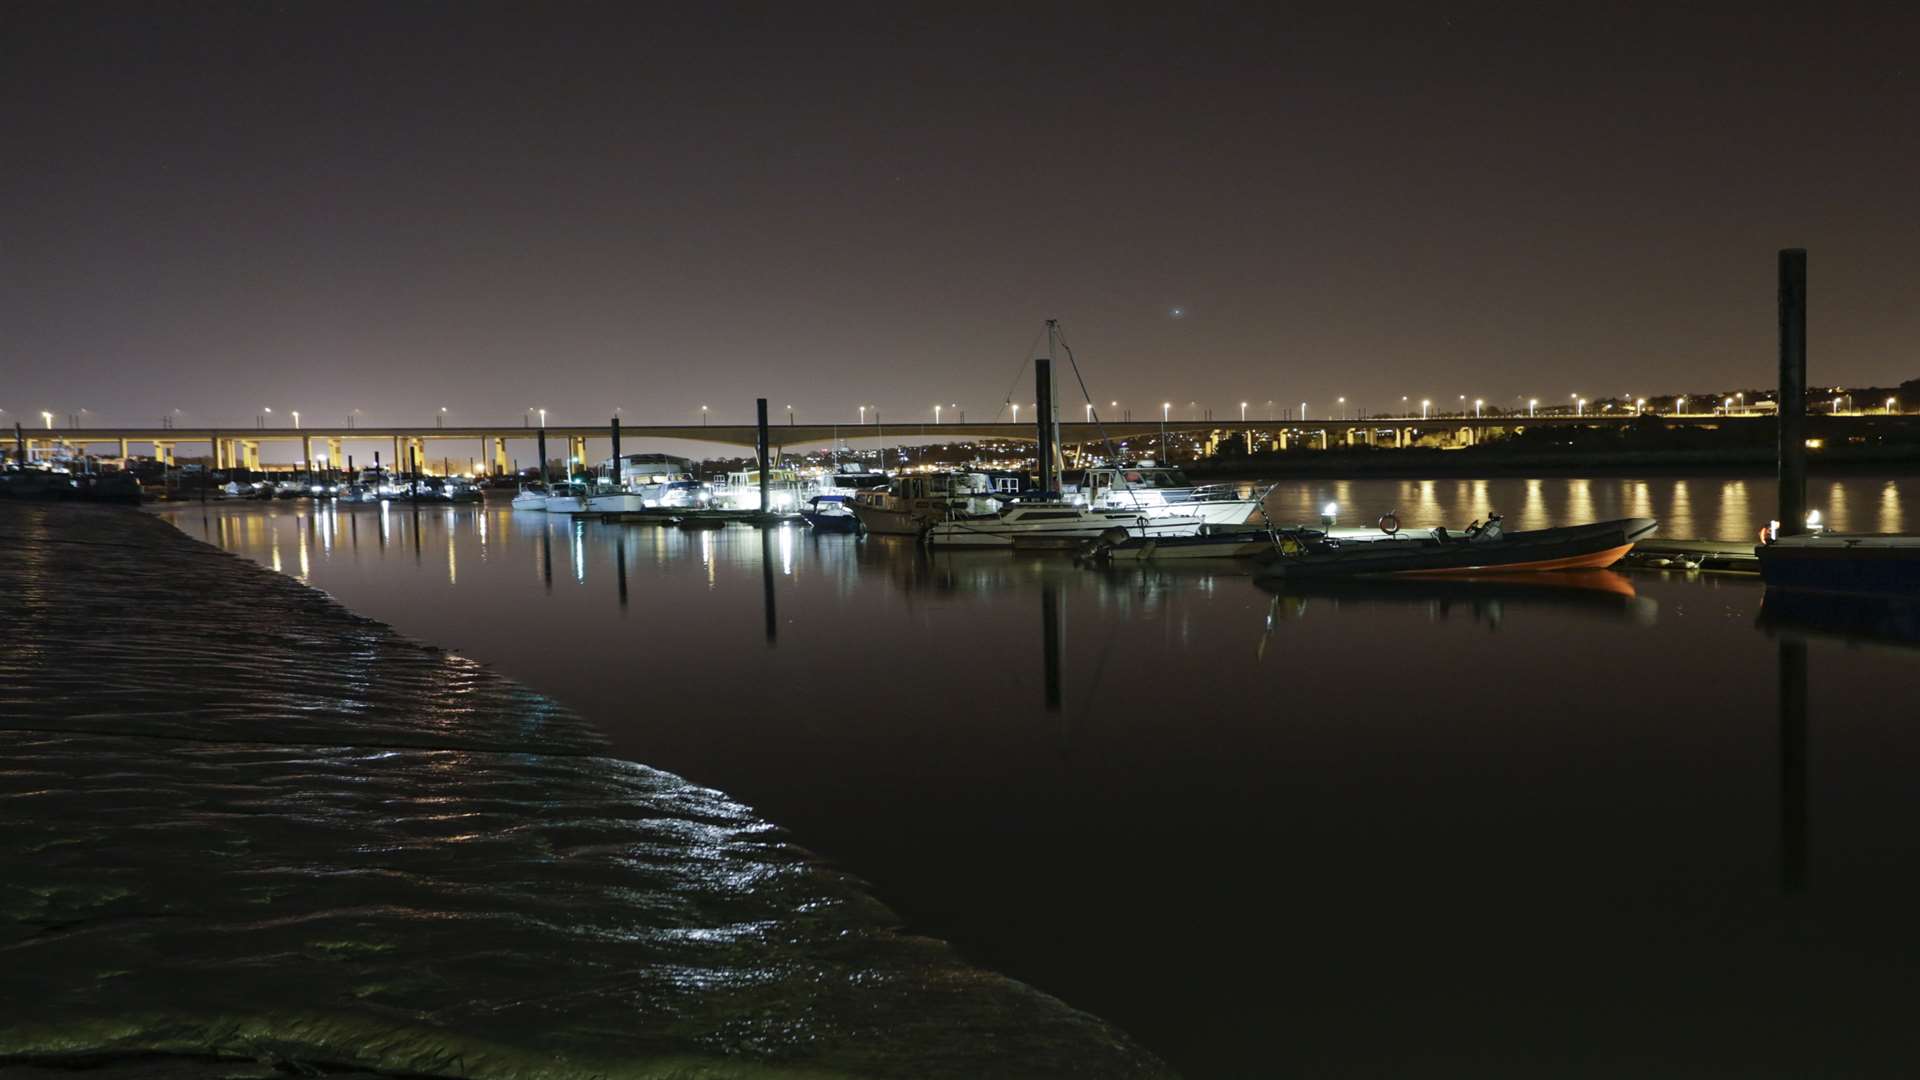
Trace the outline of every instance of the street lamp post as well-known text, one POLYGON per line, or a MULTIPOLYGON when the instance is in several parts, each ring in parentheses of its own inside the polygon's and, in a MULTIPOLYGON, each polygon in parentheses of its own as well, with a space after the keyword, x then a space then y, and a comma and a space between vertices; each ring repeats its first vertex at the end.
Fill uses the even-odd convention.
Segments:
POLYGON ((1346 399, 1342 396, 1337 398, 1337 402, 1340 406, 1340 419, 1344 420, 1349 417, 1345 408, 1346 399))
POLYGON ((49 411, 42 410, 41 414, 45 423, 46 429, 50 431, 53 430, 53 414, 49 411))
POLYGON ((1576 417, 1583 417, 1585 400, 1584 398, 1576 398, 1576 417))
POLYGON ((448 409, 444 406, 439 408, 435 416, 436 424, 436 428, 444 428, 444 423, 448 409))
POLYGON ((1482 411, 1483 399, 1475 399, 1474 403, 1475 417, 1479 419, 1482 415, 1482 411))
POLYGON ((1676 401, 1676 407, 1675 416, 1684 416, 1686 403, 1687 399, 1686 396, 1679 396, 1676 401))
POLYGON ((935 422, 937 426, 941 422, 942 406, 937 403, 934 407, 935 422))
POLYGON ((1530 398, 1528 401, 1528 414, 1530 418, 1535 416, 1538 398, 1530 398))
POLYGON ((1430 405, 1430 400, 1424 398, 1420 404, 1421 408, 1421 418, 1423 421, 1428 419, 1428 413, 1430 405))
POLYGON ((1246 411, 1248 406, 1247 402, 1244 401, 1240 403, 1240 422, 1244 425, 1246 421, 1246 411))
POLYGON ((293 410, 291 413, 292 421, 294 429, 298 430, 300 427, 300 415, 298 410, 293 410))
POLYGON ((706 404, 702 404, 701 408, 702 426, 704 427, 708 425, 709 408, 706 404))

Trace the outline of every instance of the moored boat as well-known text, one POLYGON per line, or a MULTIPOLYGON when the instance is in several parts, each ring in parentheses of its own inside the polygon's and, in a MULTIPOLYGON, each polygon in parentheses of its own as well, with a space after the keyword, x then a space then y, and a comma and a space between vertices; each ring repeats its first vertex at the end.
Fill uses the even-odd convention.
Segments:
POLYGON ((1235 559, 1252 557, 1274 552, 1275 542, 1273 531, 1264 526, 1203 524, 1199 532, 1191 536, 1128 536, 1109 542, 1105 537, 1087 554, 1093 557, 1118 561, 1159 561, 1201 559, 1235 559))
POLYGON ((1328 538, 1316 533, 1282 532, 1276 551, 1261 562, 1255 577, 1294 580, 1382 575, 1429 575, 1604 568, 1622 559, 1637 541, 1651 535, 1658 525, 1653 519, 1633 518, 1546 529, 1505 532, 1497 514, 1484 525, 1476 525, 1458 534, 1439 529, 1419 534, 1404 533, 1359 542, 1328 538))
POLYGON ((1209 525, 1231 526, 1245 524, 1261 510, 1260 498, 1240 496, 1232 484, 1196 485, 1177 469, 1147 461, 1141 463, 1088 468, 1075 490, 1069 489, 1069 501, 1082 502, 1095 509, 1132 510, 1150 517, 1197 517, 1209 525))
POLYGON ((1114 530, 1122 530, 1130 537, 1176 537, 1197 535, 1203 522, 1197 517, 1152 517, 1132 511, 1095 509, 1059 502, 1016 503, 993 515, 956 517, 931 525, 925 537, 931 546, 1013 546, 1017 543, 1050 540, 1096 539, 1114 530))
POLYGON ((545 512, 547 500, 550 494, 547 485, 543 483, 527 483, 521 485, 511 504, 515 511, 530 511, 545 512))
POLYGON ((819 532, 853 533, 859 530, 859 521, 845 505, 845 497, 838 495, 813 496, 799 513, 811 528, 819 532))

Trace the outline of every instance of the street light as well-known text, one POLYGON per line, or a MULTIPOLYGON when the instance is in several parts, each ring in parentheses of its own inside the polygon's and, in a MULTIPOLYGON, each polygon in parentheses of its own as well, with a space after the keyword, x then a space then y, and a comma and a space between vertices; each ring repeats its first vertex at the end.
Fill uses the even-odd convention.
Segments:
POLYGON ((786 410, 788 414, 790 427, 794 425, 794 412, 793 407, 790 403, 786 405, 786 410))
POLYGON ((708 425, 708 419, 709 407, 705 404, 701 404, 702 423, 703 427, 708 425))
POLYGON ((1308 414, 1308 403, 1302 400, 1301 405, 1301 415, 1300 417, 1302 421, 1309 419, 1308 414))
POLYGON ((864 425, 865 421, 865 417, 866 405, 863 404, 858 406, 860 417, 860 424, 864 425))
POLYGON ((539 416, 540 427, 544 428, 546 425, 546 412, 548 411, 543 408, 537 409, 539 416))
POLYGON ((444 427, 444 422, 448 409, 443 406, 438 409, 435 417, 436 423, 436 427, 444 427))
POLYGON ((293 426, 296 430, 300 428, 300 415, 298 410, 292 410, 291 414, 293 426))
POLYGON ((1018 416, 1019 404, 1010 402, 1012 413, 1012 420, 1016 425, 1018 422, 1018 416))
POLYGON ((937 403, 934 407, 935 421, 936 425, 940 423, 941 420, 942 406, 937 403))
POLYGON ((1886 401, 1886 410, 1889 415, 1893 414, 1895 410, 1897 402, 1897 398, 1893 397, 1889 397, 1886 401))
POLYGON ((1170 415, 1170 402, 1163 402, 1163 424, 1167 421, 1170 415))
POLYGON ((1538 402, 1538 398, 1530 398, 1528 401, 1529 417, 1531 418, 1535 416, 1535 413, 1538 402))
POLYGON ((44 420, 47 431, 53 429, 53 414, 49 411, 42 411, 41 414, 44 420))
POLYGON ((1091 402, 1085 403, 1086 422, 1091 423, 1092 419, 1092 413, 1093 407, 1091 402))
POLYGON ((1247 402, 1244 401, 1240 403, 1240 420, 1243 425, 1246 421, 1246 411, 1248 406, 1247 402))
POLYGON ((1425 421, 1428 417, 1428 412, 1431 400, 1423 399, 1420 404, 1421 408, 1421 419, 1425 421))
POLYGON ((1576 416, 1583 416, 1585 400, 1584 398, 1576 398, 1576 416))
POLYGON ((1341 406, 1340 413, 1340 418, 1344 420, 1348 417, 1345 408, 1346 399, 1342 396, 1337 399, 1338 404, 1341 406))
POLYGON ((1475 399, 1474 403, 1475 415, 1476 418, 1480 418, 1482 414, 1481 409, 1482 411, 1483 399, 1475 399))
POLYGON ((1685 415, 1685 407, 1687 399, 1684 395, 1677 398, 1675 416, 1685 415))

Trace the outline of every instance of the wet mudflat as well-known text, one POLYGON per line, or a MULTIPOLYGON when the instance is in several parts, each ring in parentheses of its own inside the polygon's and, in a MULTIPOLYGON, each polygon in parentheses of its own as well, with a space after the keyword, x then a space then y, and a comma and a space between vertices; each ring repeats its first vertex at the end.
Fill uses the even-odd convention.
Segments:
POLYGON ((0 1069, 105 1064, 125 1074, 227 1075, 244 1063, 465 1076, 1161 1075, 1163 1068, 1112 1028, 1043 994, 964 962, 944 943, 898 932, 897 918, 850 878, 820 866, 753 810, 720 792, 608 754, 605 737, 571 710, 472 661, 401 637, 285 577, 191 541, 157 519, 130 511, 0 503, 0 807, 0 1069))
MULTIPOLYGON (((1903 1013, 1914 994, 1920 871, 1913 686, 1920 629, 1890 613, 1771 597, 1750 577, 1654 573, 1262 591, 1237 569, 1087 571, 1059 558, 927 553, 909 544, 740 529, 703 534, 516 515, 504 507, 342 510, 281 504, 168 511, 182 529, 320 586, 354 608, 511 673, 590 718, 615 753, 721 789, 864 883, 915 930, 952 942, 969 958, 1109 1020, 1187 1075, 1806 1075, 1901 1075, 1919 1048, 1903 1013), (1781 645, 1806 649, 1809 713, 1796 733, 1778 713, 1781 645)), ((1698 533, 1737 539, 1766 495, 1750 482, 1710 478, 1681 486, 1698 533)), ((1536 490, 1554 515, 1581 504, 1638 513, 1635 482, 1543 480, 1536 490)), ((1838 495, 1857 527, 1901 511, 1899 481, 1849 482, 1838 495)), ((1439 520, 1456 526, 1490 508, 1451 480, 1435 482, 1439 520)), ((1388 482, 1348 490, 1355 513, 1393 502, 1410 526, 1424 523, 1388 482)), ((1531 480, 1488 482, 1510 522, 1523 515, 1531 480)), ((1674 511, 1671 480, 1644 489, 1656 517, 1674 511)), ((1311 508, 1326 492, 1291 488, 1275 496, 1311 508)))

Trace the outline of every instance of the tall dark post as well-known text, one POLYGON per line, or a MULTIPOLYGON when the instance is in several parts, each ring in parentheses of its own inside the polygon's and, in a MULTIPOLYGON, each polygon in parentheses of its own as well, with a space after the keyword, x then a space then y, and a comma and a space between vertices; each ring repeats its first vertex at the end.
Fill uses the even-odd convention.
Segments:
POLYGON ((1807 647, 1805 641, 1782 638, 1778 646, 1778 706, 1780 727, 1781 881, 1783 892, 1799 893, 1806 884, 1808 823, 1807 818, 1807 647))
POLYGON ((420 465, 418 452, 417 448, 410 446, 408 450, 409 460, 409 470, 411 499, 417 505, 419 495, 420 465))
POLYGON ((24 468, 27 464, 28 456, 22 424, 16 421, 15 428, 17 457, 19 465, 24 468))
POLYGON ((1802 534, 1806 515, 1806 286, 1807 252, 1803 249, 1784 249, 1779 252, 1778 274, 1779 334, 1778 475, 1780 536, 1802 534))
POLYGON ((611 419, 610 429, 612 466, 614 471, 613 480, 617 487, 622 472, 620 438, 620 419, 616 416, 611 419))
POLYGON ((540 481, 543 486, 547 484, 549 480, 547 466, 546 432, 543 425, 537 432, 537 450, 540 481))
POLYGON ((757 401, 757 422, 756 445, 759 464, 759 507, 762 514, 769 513, 771 509, 769 499, 770 463, 768 459, 769 442, 767 400, 760 397, 757 401))
POLYGON ((1041 491, 1050 493, 1057 492, 1057 478, 1053 472, 1054 436, 1053 396, 1050 358, 1039 358, 1035 360, 1036 382, 1036 406, 1038 433, 1037 451, 1039 462, 1038 478, 1041 491))

